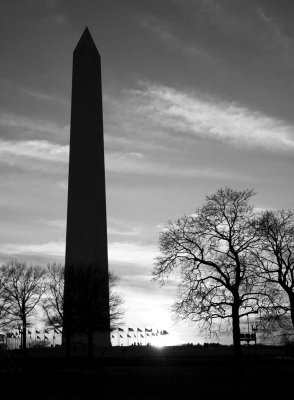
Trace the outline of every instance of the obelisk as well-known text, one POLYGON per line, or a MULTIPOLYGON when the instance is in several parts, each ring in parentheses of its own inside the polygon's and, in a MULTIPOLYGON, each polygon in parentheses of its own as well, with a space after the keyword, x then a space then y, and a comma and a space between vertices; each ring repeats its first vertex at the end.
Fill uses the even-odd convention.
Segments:
POLYGON ((65 271, 64 316, 64 341, 79 342, 86 341, 91 327, 94 346, 110 346, 109 295, 108 274, 107 235, 106 204, 103 126, 101 71, 101 62, 99 53, 87 27, 83 33, 73 53, 72 93, 71 108, 70 143, 68 190, 67 221, 65 271), (85 313, 89 312, 87 319, 93 319, 86 322, 85 313), (89 309, 93 302, 93 310, 89 309))

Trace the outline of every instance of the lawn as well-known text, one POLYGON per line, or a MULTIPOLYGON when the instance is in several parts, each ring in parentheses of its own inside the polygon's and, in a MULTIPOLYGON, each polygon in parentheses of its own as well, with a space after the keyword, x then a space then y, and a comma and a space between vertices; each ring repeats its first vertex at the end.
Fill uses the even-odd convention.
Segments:
POLYGON ((231 348, 190 348, 172 347, 159 350, 152 348, 130 348, 126 350, 121 348, 114 348, 102 355, 98 352, 94 364, 91 368, 81 354, 76 354, 70 366, 65 364, 61 350, 46 349, 46 351, 30 352, 30 359, 26 366, 2 369, 1 376, 1 393, 5 399, 39 400, 68 399, 74 400, 111 399, 147 400, 156 399, 260 399, 282 399, 288 393, 293 393, 293 383, 294 361, 289 357, 285 357, 282 349, 257 349, 257 355, 252 348, 250 354, 245 348, 243 368, 236 372, 231 348))

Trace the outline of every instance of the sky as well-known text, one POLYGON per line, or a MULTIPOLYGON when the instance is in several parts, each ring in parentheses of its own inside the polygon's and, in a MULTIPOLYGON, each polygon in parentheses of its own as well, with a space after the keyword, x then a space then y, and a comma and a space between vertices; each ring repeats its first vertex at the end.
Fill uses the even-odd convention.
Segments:
POLYGON ((87 25, 101 55, 102 67, 108 234, 109 269, 120 277, 118 291, 125 299, 125 326, 168 330, 166 344, 207 341, 192 324, 176 323, 170 311, 176 295, 177 280, 172 279, 163 288, 150 280, 155 257, 159 254, 158 243, 160 230, 168 220, 190 214, 205 201, 205 196, 224 186, 240 189, 252 188, 257 192, 253 202, 257 208, 293 209, 294 97, 294 4, 292 0, 67 0, 0 0, 0 46, 1 52, 0 75, 0 262, 14 258, 42 265, 54 261, 64 262, 66 224, 68 159, 71 88, 72 52, 87 25))

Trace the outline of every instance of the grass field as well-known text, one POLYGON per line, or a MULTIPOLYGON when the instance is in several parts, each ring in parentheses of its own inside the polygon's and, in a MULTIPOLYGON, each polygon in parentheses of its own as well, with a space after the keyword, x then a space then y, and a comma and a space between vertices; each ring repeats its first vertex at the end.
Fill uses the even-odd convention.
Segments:
POLYGON ((24 366, 2 369, 1 376, 1 398, 6 399, 50 400, 57 399, 74 400, 89 399, 127 399, 131 400, 148 399, 266 399, 279 399, 286 398, 287 394, 293 395, 294 362, 291 357, 285 355, 283 349, 276 348, 266 349, 257 349, 257 355, 253 350, 248 354, 245 348, 243 368, 237 371, 234 364, 231 348, 227 347, 213 348, 194 348, 171 347, 158 350, 153 348, 113 348, 101 356, 101 352, 97 352, 94 364, 90 368, 82 354, 76 354, 71 364, 66 366, 62 353, 53 349, 49 349, 30 352, 29 362, 24 366))

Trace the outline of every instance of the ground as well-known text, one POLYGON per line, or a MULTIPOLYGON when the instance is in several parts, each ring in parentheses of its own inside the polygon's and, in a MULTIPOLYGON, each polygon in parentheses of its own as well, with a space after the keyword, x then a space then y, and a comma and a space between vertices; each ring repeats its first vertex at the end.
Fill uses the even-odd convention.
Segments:
POLYGON ((47 349, 46 354, 39 351, 30 354, 30 362, 25 366, 13 366, 2 368, 1 377, 1 390, 3 398, 29 400, 63 400, 126 399, 130 400, 175 399, 259 399, 281 399, 293 391, 293 379, 294 363, 292 357, 281 349, 257 349, 257 355, 252 348, 249 354, 244 350, 244 364, 242 370, 236 370, 231 348, 197 348, 193 347, 181 348, 172 347, 159 350, 153 348, 127 349, 117 348, 103 354, 98 351, 94 364, 90 366, 84 357, 76 356, 71 365, 67 365, 60 353, 47 349))

